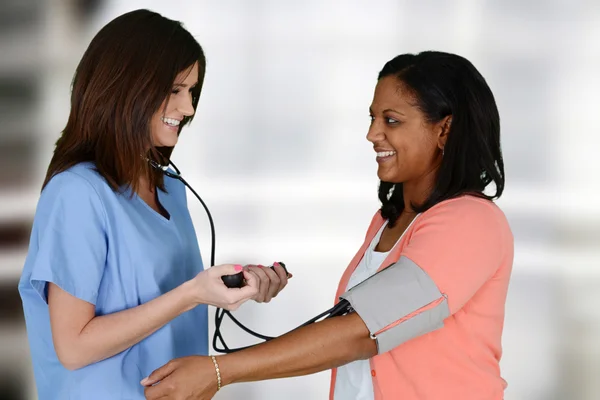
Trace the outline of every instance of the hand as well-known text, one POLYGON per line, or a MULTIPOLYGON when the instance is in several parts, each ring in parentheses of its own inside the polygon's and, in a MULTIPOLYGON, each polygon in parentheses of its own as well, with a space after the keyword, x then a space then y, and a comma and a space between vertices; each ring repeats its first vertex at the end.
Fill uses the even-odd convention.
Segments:
POLYGON ((259 290, 259 283, 257 277, 247 271, 243 271, 246 284, 243 288, 228 288, 223 282, 221 277, 225 275, 232 275, 240 272, 244 269, 240 265, 224 264, 209 268, 200 273, 191 280, 192 292, 196 303, 201 304, 208 304, 231 311, 235 310, 246 301, 255 297, 259 290))
POLYGON ((151 400, 157 399, 166 400, 172 399, 177 400, 205 400, 212 399, 217 391, 217 377, 215 367, 210 357, 200 356, 190 356, 172 360, 168 363, 154 371, 146 378, 140 382, 145 388, 145 393, 146 399, 151 400))
POLYGON ((292 277, 291 273, 288 275, 283 267, 275 261, 273 269, 262 265, 247 265, 245 268, 248 272, 254 275, 259 283, 258 293, 252 299, 260 303, 264 302, 268 303, 281 292, 288 282, 288 278, 292 277))

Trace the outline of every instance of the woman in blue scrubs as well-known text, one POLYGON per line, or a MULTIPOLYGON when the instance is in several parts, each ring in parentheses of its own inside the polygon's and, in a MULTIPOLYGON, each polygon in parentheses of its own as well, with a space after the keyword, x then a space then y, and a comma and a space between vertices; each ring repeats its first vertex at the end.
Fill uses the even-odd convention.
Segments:
POLYGON ((102 28, 92 41, 79 64, 73 81, 70 116, 51 160, 35 215, 28 254, 19 286, 22 299, 39 399, 144 399, 140 380, 173 358, 208 353, 208 329, 207 304, 233 310, 247 300, 269 301, 288 283, 283 267, 243 270, 248 285, 240 289, 227 289, 220 276, 238 273, 243 268, 238 265, 220 265, 204 270, 183 184, 150 167, 148 160, 166 163, 182 129, 195 115, 205 71, 205 58, 201 47, 181 24, 146 10, 138 10, 118 17, 102 28))

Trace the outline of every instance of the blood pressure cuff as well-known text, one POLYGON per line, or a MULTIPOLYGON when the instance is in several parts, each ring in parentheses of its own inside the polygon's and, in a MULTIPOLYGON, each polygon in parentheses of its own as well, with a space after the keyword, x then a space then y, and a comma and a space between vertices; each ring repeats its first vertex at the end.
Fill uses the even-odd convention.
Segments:
POLYGON ((347 300, 355 311, 365 323, 371 334, 371 337, 377 341, 378 354, 384 353, 413 338, 443 327, 443 320, 449 316, 450 312, 446 295, 440 292, 435 283, 424 270, 407 257, 402 256, 399 261, 384 269, 342 294, 341 298, 347 300))

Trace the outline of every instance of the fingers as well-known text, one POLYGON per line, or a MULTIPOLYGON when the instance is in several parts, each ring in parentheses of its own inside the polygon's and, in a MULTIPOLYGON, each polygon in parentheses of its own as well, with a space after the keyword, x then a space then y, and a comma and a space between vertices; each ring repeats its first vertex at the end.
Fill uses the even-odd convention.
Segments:
POLYGON ((213 278, 218 278, 220 282, 223 275, 233 275, 243 271, 246 283, 244 287, 226 289, 227 293, 223 299, 225 304, 219 306, 230 311, 236 310, 241 304, 251 298, 258 302, 270 302, 287 285, 289 276, 280 264, 276 262, 273 269, 259 265, 248 265, 243 268, 239 265, 230 264, 226 264, 214 266, 209 269, 213 278))
POLYGON ((256 292, 258 292, 260 284, 260 282, 258 278, 255 274, 248 270, 244 270, 243 272, 246 283, 246 286, 249 286, 255 289, 256 292))
POLYGON ((277 261, 276 263, 275 261, 273 270, 276 272, 280 279, 280 284, 277 293, 274 297, 288 284, 288 279, 291 278, 291 273, 288 277, 288 274, 284 268, 277 261))
POLYGON ((256 266, 252 265, 247 266, 246 269, 257 277, 260 283, 258 295, 253 299, 258 302, 269 302, 287 285, 288 279, 285 270, 277 263, 275 263, 275 269, 260 265, 256 266))
POLYGON ((237 264, 221 264, 223 265, 218 265, 214 266, 209 269, 216 276, 220 278, 221 276, 230 275, 234 275, 239 273, 243 271, 243 267, 241 265, 237 264))
POLYGON ((176 364, 174 361, 170 361, 170 362, 159 368, 155 370, 147 377, 143 379, 140 383, 144 386, 150 386, 162 380, 172 373, 175 370, 176 364))
POLYGON ((271 268, 265 267, 263 270, 269 278, 270 283, 268 287, 267 294, 266 302, 269 302, 279 293, 280 289, 281 280, 278 274, 271 268))
POLYGON ((168 394, 171 388, 167 386, 166 381, 158 385, 147 387, 144 389, 144 393, 146 400, 157 400, 164 399, 168 398, 168 394))
POLYGON ((269 284, 268 276, 263 272, 261 266, 248 266, 245 271, 256 281, 257 292, 253 299, 258 302, 264 302, 266 298, 269 284))
MULTIPOLYGON (((247 285, 251 285, 256 289, 255 295, 251 298, 256 301, 259 301, 262 297, 260 290, 261 286, 261 282, 259 276, 256 274, 254 269, 250 269, 247 265, 244 271, 244 275, 247 285)), ((251 267, 256 267, 255 265, 251 267)))
POLYGON ((243 271, 245 282, 246 280, 246 285, 241 288, 236 289, 236 293, 241 300, 247 300, 256 296, 259 290, 259 282, 257 277, 247 271, 243 271))
POLYGON ((259 289, 259 283, 257 277, 251 273, 247 271, 243 271, 245 280, 246 280, 246 285, 241 288, 235 288, 227 289, 228 293, 228 303, 222 307, 230 311, 234 311, 238 309, 242 304, 248 300, 256 297, 258 293, 259 289))

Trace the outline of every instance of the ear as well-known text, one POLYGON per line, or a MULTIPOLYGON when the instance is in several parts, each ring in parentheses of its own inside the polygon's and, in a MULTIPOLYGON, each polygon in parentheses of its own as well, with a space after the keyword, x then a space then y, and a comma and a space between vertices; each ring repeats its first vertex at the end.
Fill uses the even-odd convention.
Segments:
POLYGON ((452 115, 448 115, 438 122, 438 126, 437 145, 440 150, 443 150, 446 144, 452 121, 452 115))

